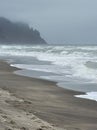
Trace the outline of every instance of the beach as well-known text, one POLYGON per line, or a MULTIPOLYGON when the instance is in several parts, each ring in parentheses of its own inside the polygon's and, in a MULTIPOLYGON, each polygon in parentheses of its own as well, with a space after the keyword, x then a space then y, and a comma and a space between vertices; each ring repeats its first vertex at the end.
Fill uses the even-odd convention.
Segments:
POLYGON ((0 130, 97 130, 97 12, 97 0, 92 1, 86 0, 50 0, 20 0, 1 0, 0 7, 0 130))
POLYGON ((10 67, 10 65, 4 61, 0 61, 0 113, 0 129, 3 130, 48 130, 58 130, 89 130, 96 130, 97 128, 97 103, 96 101, 88 100, 83 99, 74 97, 74 95, 83 94, 83 93, 64 89, 57 86, 55 82, 48 81, 39 79, 31 78, 24 76, 20 76, 13 73, 13 72, 18 70, 18 69, 14 67, 10 67))

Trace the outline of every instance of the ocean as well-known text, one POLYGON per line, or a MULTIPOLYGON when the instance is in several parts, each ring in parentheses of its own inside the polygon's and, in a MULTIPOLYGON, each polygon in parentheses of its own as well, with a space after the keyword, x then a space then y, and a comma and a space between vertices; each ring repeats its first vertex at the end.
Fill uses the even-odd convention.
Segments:
POLYGON ((23 69, 15 72, 13 73, 17 74, 31 77, 49 80, 49 81, 53 81, 57 82, 58 87, 62 87, 66 89, 74 90, 84 92, 87 94, 83 95, 75 95, 76 97, 81 98, 85 98, 97 101, 97 46, 56 46, 52 45, 44 46, 37 45, 39 46, 25 45, 0 45, 0 59, 6 60, 12 66, 23 69))

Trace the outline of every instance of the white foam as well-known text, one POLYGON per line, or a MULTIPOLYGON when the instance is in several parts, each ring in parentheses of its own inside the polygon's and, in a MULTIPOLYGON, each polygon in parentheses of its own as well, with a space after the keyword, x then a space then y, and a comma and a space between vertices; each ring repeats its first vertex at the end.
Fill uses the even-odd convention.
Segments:
POLYGON ((88 68, 83 64, 78 64, 80 65, 76 65, 76 66, 72 68, 73 73, 73 77, 81 78, 82 79, 86 79, 90 81, 91 82, 96 82, 97 84, 97 70, 89 68, 88 68))
POLYGON ((97 92, 87 92, 86 95, 75 95, 75 97, 88 99, 97 101, 97 92))
POLYGON ((41 61, 50 61, 52 65, 53 66, 36 66, 19 65, 17 66, 16 64, 16 67, 20 67, 21 66, 21 68, 27 69, 27 68, 39 71, 52 72, 59 74, 62 73, 62 74, 66 74, 68 72, 70 75, 72 77, 82 79, 80 80, 85 79, 89 81, 87 82, 97 82, 97 69, 88 68, 86 65, 86 64, 88 61, 93 62, 97 62, 97 45, 96 47, 86 46, 88 47, 67 46, 8 46, 0 45, 0 55, 3 56, 27 56, 34 57, 41 61), (68 67, 68 70, 67 69, 68 67))

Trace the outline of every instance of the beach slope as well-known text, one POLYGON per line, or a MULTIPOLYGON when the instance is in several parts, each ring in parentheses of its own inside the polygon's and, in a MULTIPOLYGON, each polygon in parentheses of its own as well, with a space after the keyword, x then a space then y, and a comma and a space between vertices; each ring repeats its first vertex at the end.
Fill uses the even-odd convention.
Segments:
POLYGON ((0 129, 5 130, 64 130, 97 130, 97 102, 89 100, 82 99, 74 97, 74 95, 81 94, 83 94, 78 92, 62 89, 64 88, 57 87, 56 83, 44 80, 36 79, 23 76, 15 75, 13 72, 19 69, 12 67, 7 63, 1 60, 0 65, 0 129))

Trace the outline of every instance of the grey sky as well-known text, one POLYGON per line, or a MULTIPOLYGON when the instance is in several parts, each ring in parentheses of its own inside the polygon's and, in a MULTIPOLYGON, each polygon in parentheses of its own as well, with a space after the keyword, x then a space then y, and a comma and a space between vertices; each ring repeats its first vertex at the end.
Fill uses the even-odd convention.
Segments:
POLYGON ((43 38, 47 40, 50 43, 97 43, 97 0, 0 0, 0 16, 3 16, 11 19, 12 20, 20 21, 24 21, 26 22, 35 28, 39 30, 43 38))

